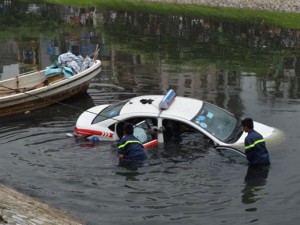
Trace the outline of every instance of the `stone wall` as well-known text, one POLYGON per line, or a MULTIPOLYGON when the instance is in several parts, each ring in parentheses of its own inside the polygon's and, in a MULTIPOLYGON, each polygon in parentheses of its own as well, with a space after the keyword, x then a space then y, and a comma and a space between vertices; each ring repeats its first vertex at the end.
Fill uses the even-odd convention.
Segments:
POLYGON ((251 9, 267 11, 286 12, 292 12, 299 13, 300 11, 300 1, 298 0, 139 0, 142 1, 160 2, 167 3, 190 4, 196 4, 206 6, 220 7, 237 8, 247 8, 251 9))
POLYGON ((57 209, 52 208, 47 205, 37 201, 10 188, 0 185, 0 224, 4 224, 15 225, 19 224, 24 225, 82 225, 82 223, 65 214, 61 211, 57 209))

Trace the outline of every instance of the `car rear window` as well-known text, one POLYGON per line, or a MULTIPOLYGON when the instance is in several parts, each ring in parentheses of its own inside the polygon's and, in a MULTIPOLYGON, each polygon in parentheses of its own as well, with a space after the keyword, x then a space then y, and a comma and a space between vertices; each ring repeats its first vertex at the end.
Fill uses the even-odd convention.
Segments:
POLYGON ((112 104, 108 106, 99 113, 94 119, 92 123, 93 124, 98 123, 105 120, 119 115, 120 112, 123 107, 128 101, 129 100, 124 100, 126 101, 117 102, 119 103, 112 104))

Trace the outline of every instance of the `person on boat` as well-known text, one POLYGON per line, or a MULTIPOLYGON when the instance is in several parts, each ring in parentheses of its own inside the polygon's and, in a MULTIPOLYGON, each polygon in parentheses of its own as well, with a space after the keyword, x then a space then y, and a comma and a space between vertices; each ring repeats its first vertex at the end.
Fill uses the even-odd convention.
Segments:
POLYGON ((253 120, 250 118, 245 118, 241 123, 243 127, 243 129, 248 135, 246 136, 244 144, 245 144, 245 153, 250 165, 269 165, 270 163, 269 154, 265 144, 265 140, 263 138, 261 134, 254 130, 253 120))
POLYGON ((145 160, 148 158, 144 148, 141 142, 133 135, 134 129, 132 124, 126 123, 123 127, 123 131, 124 135, 119 141, 117 147, 118 147, 119 163, 120 166, 135 166, 139 165, 145 160))

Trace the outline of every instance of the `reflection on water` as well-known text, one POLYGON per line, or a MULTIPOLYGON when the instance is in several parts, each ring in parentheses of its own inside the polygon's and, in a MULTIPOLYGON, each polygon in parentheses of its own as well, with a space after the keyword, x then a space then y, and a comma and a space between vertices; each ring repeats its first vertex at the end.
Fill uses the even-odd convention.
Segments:
MULTIPOLYGON (((298 55, 292 52, 297 52, 299 48, 299 30, 286 30, 263 24, 240 24, 232 22, 217 21, 210 19, 161 15, 139 15, 135 13, 119 13, 113 12, 104 27, 109 33, 114 41, 122 44, 124 49, 143 49, 143 57, 133 58, 125 57, 117 52, 112 56, 119 61, 112 66, 119 69, 115 73, 117 79, 123 83, 131 77, 140 78, 141 76, 149 78, 158 76, 156 80, 161 80, 162 85, 176 90, 179 95, 201 97, 229 109, 238 102, 242 76, 260 76, 258 87, 271 97, 298 98, 299 90, 295 84, 299 83, 298 55), (142 67, 139 65, 153 66, 152 70, 142 71, 135 69, 142 67), (149 58, 153 58, 157 65, 149 63, 149 58), (286 49, 291 55, 283 53, 282 49, 286 49)), ((231 111, 244 107, 238 106, 231 111)), ((136 82, 138 85, 143 82, 136 82)))
MULTIPOLYGON (((58 30, 51 36, 46 33, 20 41, 13 39, 0 45, 3 63, 1 79, 31 70, 48 67, 58 55, 69 50, 76 54, 89 55, 95 50, 96 45, 100 44, 101 58, 104 62, 102 74, 108 81, 122 86, 138 94, 146 92, 151 93, 161 92, 160 85, 175 89, 179 95, 201 97, 229 109, 238 101, 238 94, 241 84, 241 76, 248 75, 255 75, 261 77, 260 88, 269 96, 279 98, 299 98, 299 66, 297 53, 299 48, 299 30, 284 29, 265 24, 259 21, 252 24, 247 24, 196 17, 109 11, 101 10, 93 7, 89 9, 40 4, 30 5, 14 3, 9 3, 11 10, 18 8, 19 12, 14 17, 21 19, 23 9, 29 18, 42 16, 52 21, 63 22, 68 28, 54 27, 58 30), (73 31, 74 26, 79 29, 73 31)), ((231 109, 234 111, 242 106, 231 109)))
MULTIPOLYGON (((106 11, 95 7, 83 9, 43 4, 28 4, 12 1, 0 15, 1 22, 13 18, 10 24, 16 28, 7 35, 1 35, 0 54, 0 75, 2 80, 24 72, 47 67, 60 54, 68 50, 78 54, 92 54, 96 44, 100 45, 101 72, 93 80, 87 94, 63 102, 25 114, 2 117, 0 131, 0 181, 68 212, 89 224, 183 224, 245 224, 245 210, 254 217, 260 217, 260 223, 273 224, 283 219, 272 212, 266 213, 266 198, 271 205, 297 197, 298 188, 291 189, 291 196, 277 183, 287 182, 296 187, 298 174, 284 164, 297 166, 297 121, 300 112, 296 101, 290 104, 289 99, 299 99, 299 30, 284 29, 265 24, 261 21, 245 24, 238 21, 219 21, 213 18, 155 14, 136 12, 106 11), (277 127, 284 127, 290 141, 283 149, 272 147, 270 154, 274 163, 271 169, 283 177, 269 176, 267 171, 252 171, 243 164, 226 158, 213 149, 199 137, 187 137, 183 144, 174 146, 161 146, 149 150, 150 158, 145 165, 134 172, 119 167, 116 149, 112 143, 92 143, 67 137, 66 133, 72 133, 77 118, 83 111, 95 105, 111 103, 142 94, 162 94, 162 86, 175 89, 178 95, 194 97, 214 103, 238 115, 250 115, 277 127), (277 200, 279 192, 283 200, 277 200), (269 185, 270 180, 276 185, 269 185), (35 33, 34 27, 40 32, 35 33), (19 29, 20 23, 24 29, 19 29)), ((280 203, 281 209, 292 218, 298 218, 298 211, 294 211, 280 203)))
MULTIPOLYGON (((247 173, 245 177, 245 183, 246 185, 243 191, 242 200, 243 204, 251 204, 263 198, 267 193, 263 193, 265 192, 264 187, 266 184, 269 171, 269 166, 249 166, 248 169, 247 173)), ((246 211, 255 211, 258 209, 254 208, 249 208, 251 209, 246 209, 246 211)))

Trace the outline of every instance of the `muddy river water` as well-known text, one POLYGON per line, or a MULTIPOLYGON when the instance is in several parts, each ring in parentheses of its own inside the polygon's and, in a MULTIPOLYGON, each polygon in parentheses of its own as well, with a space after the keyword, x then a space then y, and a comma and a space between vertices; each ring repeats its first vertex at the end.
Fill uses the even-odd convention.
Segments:
POLYGON ((57 104, 25 114, 0 117, 0 182, 70 214, 89 225, 110 224, 246 224, 295 224, 299 221, 300 183, 299 127, 300 123, 299 80, 300 75, 299 54, 299 31, 263 25, 259 23, 245 24, 238 21, 219 21, 213 18, 189 17, 173 15, 150 14, 138 12, 110 11, 41 5, 29 6, 17 5, 29 13, 15 17, 22 24, 22 16, 39 18, 40 11, 51 10, 52 14, 43 14, 44 20, 53 20, 52 13, 60 22, 58 27, 47 24, 48 29, 38 32, 25 23, 28 30, 18 29, 18 35, 11 33, 1 40, 0 49, 1 80, 37 68, 45 68, 60 54, 68 50, 76 54, 91 54, 95 48, 96 44, 100 45, 100 58, 103 64, 101 72, 93 79, 87 94, 73 98, 61 104, 57 104), (213 149, 200 149, 181 146, 180 150, 158 147, 149 151, 150 158, 145 166, 136 171, 129 171, 118 166, 116 150, 112 143, 92 143, 67 137, 67 133, 72 133, 77 118, 85 110, 95 105, 114 102, 142 94, 163 94, 162 87, 174 89, 178 95, 207 100, 242 117, 251 117, 258 121, 281 129, 285 135, 285 140, 279 144, 268 143, 272 167, 262 173, 250 174, 247 165, 224 157, 213 149))

